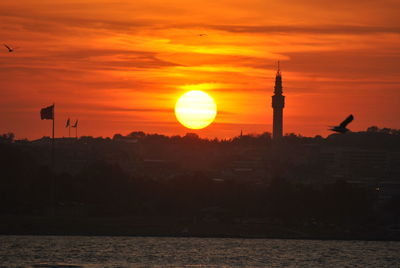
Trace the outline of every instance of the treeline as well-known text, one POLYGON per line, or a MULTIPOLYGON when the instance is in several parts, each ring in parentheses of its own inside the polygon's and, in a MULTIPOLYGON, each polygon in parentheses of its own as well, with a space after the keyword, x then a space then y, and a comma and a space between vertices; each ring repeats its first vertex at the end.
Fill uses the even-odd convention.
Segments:
MULTIPOLYGON (((384 149, 384 150, 389 149, 391 150, 400 149, 400 129, 382 128, 371 126, 365 131, 355 132, 351 132, 344 134, 336 134, 334 133, 325 138, 319 135, 312 137, 306 137, 299 134, 291 133, 286 133, 280 143, 284 145, 315 144, 321 144, 335 146, 341 146, 365 148, 384 149)), ((184 136, 168 136, 157 134, 148 134, 140 131, 138 132, 133 132, 125 136, 118 134, 114 135, 112 140, 125 139, 135 139, 144 143, 152 143, 156 142, 160 143, 183 144, 181 143, 191 144, 195 143, 208 144, 243 145, 258 146, 269 146, 272 142, 272 137, 271 133, 267 132, 260 134, 249 134, 241 135, 228 139, 213 139, 201 138, 195 134, 188 134, 184 136)))
MULTIPOLYGON (((287 144, 321 144, 351 146, 363 147, 367 146, 391 148, 400 148, 400 129, 384 128, 380 128, 376 126, 370 126, 366 131, 354 132, 349 132, 344 135, 334 133, 325 138, 319 135, 312 137, 306 137, 299 134, 291 133, 286 133, 280 143, 287 144)), ((181 144, 228 144, 233 145, 237 144, 246 145, 269 145, 272 141, 272 137, 271 133, 267 132, 260 134, 247 134, 241 135, 228 139, 218 139, 200 138, 196 133, 189 133, 183 136, 175 135, 169 136, 153 133, 145 133, 141 131, 135 131, 126 135, 116 134, 111 138, 96 137, 88 136, 82 136, 77 140, 85 143, 121 141, 126 140, 134 140, 139 141, 144 144, 158 143, 181 144)), ((12 143, 16 141, 24 143, 28 143, 28 139, 20 140, 15 140, 15 134, 10 132, 0 135, 0 143, 12 143)), ((43 137, 42 139, 50 142, 50 137, 43 137)))

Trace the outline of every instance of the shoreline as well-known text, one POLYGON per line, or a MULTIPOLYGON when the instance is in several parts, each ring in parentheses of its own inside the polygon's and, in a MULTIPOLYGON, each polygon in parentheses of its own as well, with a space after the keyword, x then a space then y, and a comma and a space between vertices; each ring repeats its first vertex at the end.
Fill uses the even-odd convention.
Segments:
POLYGON ((312 229, 306 230, 299 228, 277 225, 254 223, 231 223, 209 222, 188 222, 184 223, 176 219, 166 218, 139 219, 135 218, 83 218, 49 217, 25 216, 0 216, 0 235, 10 235, 21 236, 25 235, 34 236, 108 236, 155 237, 160 237, 183 238, 187 237, 196 238, 221 238, 244 239, 279 239, 302 240, 330 240, 349 241, 353 240, 364 241, 400 241, 400 232, 389 232, 381 229, 371 230, 366 230, 363 232, 330 230, 326 229, 312 229))
POLYGON ((301 238, 297 237, 260 237, 226 236, 183 236, 175 235, 177 236, 169 235, 126 235, 94 234, 36 234, 8 234, 0 233, 0 236, 26 236, 41 237, 39 236, 60 237, 123 237, 158 238, 180 238, 219 239, 243 239, 254 240, 258 239, 285 240, 299 240, 322 241, 351 241, 374 242, 400 242, 400 239, 384 239, 376 238, 378 239, 358 238, 333 238, 328 237, 324 238, 310 237, 305 237, 301 238))

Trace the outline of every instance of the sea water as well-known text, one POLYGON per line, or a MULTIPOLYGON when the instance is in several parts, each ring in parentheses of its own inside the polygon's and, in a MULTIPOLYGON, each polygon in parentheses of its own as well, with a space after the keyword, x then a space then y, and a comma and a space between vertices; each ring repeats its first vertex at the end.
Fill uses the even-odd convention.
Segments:
POLYGON ((83 267, 206 267, 339 267, 400 267, 400 242, 364 241, 337 241, 269 239, 236 239, 214 238, 177 238, 155 237, 107 237, 67 236, 0 236, 0 267, 32 267, 36 268, 83 267))

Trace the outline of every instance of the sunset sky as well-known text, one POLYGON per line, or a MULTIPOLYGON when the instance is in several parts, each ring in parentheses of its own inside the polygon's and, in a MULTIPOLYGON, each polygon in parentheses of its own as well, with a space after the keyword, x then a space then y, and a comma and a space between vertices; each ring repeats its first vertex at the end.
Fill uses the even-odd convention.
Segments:
POLYGON ((195 132, 204 137, 228 138, 243 133, 260 133, 272 130, 271 98, 276 70, 276 62, 280 59, 286 105, 284 112, 284 133, 294 132, 307 136, 328 135, 327 127, 338 123, 352 112, 356 119, 348 127, 354 131, 364 130, 371 125, 400 129, 400 0, 338 0, 334 1, 300 0, 271 1, 265 0, 205 0, 201 1, 175 0, 121 0, 117 1, 95 0, 18 0, 0 2, 0 42, 18 48, 11 54, 3 45, 0 50, 0 133, 14 132, 18 138, 34 139, 50 135, 52 122, 40 119, 39 109, 56 102, 56 133, 57 137, 69 135, 64 123, 69 116, 73 122, 78 118, 80 122, 79 135, 111 136, 116 133, 127 134, 133 130, 172 135, 195 132), (214 98, 219 109, 215 122, 205 129, 195 131, 184 128, 175 118, 174 107, 178 97, 191 89, 204 90, 214 98))

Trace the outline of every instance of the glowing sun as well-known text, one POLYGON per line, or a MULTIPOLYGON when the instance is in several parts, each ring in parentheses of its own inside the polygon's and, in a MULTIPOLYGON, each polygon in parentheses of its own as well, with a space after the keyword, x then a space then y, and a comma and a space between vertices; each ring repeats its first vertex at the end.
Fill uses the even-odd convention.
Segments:
POLYGON ((180 97, 176 103, 175 108, 175 114, 179 122, 184 126, 191 129, 201 129, 206 127, 211 124, 214 120, 216 116, 217 112, 217 106, 214 100, 211 96, 204 92, 199 90, 193 90, 186 93, 180 97))

